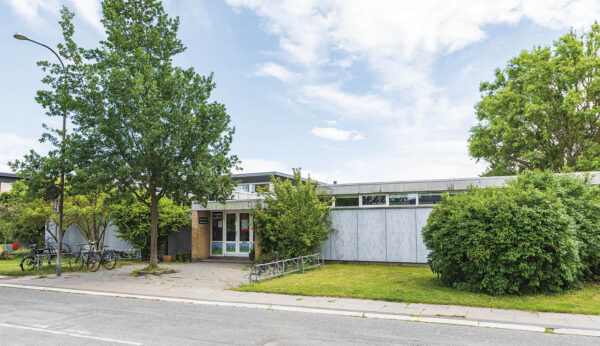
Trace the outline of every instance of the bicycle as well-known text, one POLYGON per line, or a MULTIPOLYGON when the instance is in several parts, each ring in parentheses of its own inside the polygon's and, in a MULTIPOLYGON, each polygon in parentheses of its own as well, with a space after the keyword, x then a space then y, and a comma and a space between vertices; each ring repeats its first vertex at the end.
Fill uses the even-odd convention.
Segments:
MULTIPOLYGON (((30 244, 29 246, 31 250, 30 254, 27 255, 22 258, 20 264, 22 271, 26 271, 35 269, 36 267, 39 268, 43 265, 44 259, 42 255, 46 251, 43 249, 37 249, 37 244, 30 244)), ((51 260, 49 257, 48 262, 49 266, 51 264, 51 260)))
POLYGON ((75 268, 82 269, 84 265, 93 272, 97 271, 100 265, 100 259, 97 253, 93 251, 93 246, 90 246, 90 250, 87 252, 83 252, 83 245, 89 245, 84 243, 82 244, 77 244, 79 250, 75 256, 73 261, 73 257, 69 257, 69 264, 72 268, 74 263, 75 268))
POLYGON ((117 263, 118 257, 118 256, 114 250, 111 250, 107 249, 109 245, 104 244, 103 248, 99 255, 100 257, 100 264, 101 264, 106 268, 104 269, 110 270, 114 269, 117 263))
POLYGON ((269 274, 274 275, 278 273, 280 269, 279 259, 279 255, 276 251, 273 253, 273 257, 270 258, 266 257, 262 258, 261 262, 257 264, 255 261, 252 265, 252 268, 250 276, 250 281, 257 281, 259 276, 265 274, 269 274))

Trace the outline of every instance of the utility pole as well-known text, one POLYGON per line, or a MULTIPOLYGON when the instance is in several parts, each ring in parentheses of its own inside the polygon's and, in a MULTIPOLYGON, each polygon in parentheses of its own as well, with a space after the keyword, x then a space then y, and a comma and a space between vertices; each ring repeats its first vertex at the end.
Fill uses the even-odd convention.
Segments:
MULTIPOLYGON (((57 232, 57 249, 56 272, 56 276, 61 276, 62 256, 63 226, 63 216, 64 194, 64 178, 65 174, 64 153, 64 149, 66 134, 66 122, 67 112, 66 103, 67 97, 64 95, 65 104, 63 106, 62 132, 61 153, 61 162, 60 181, 59 186, 60 190, 59 203, 59 222, 57 232)), ((67 93, 66 82, 67 84, 66 75, 66 68, 61 58, 51 47, 36 41, 30 39, 24 35, 17 33, 13 35, 14 39, 29 41, 49 49, 58 59, 62 67, 63 74, 65 78, 65 87, 63 93, 67 93)))

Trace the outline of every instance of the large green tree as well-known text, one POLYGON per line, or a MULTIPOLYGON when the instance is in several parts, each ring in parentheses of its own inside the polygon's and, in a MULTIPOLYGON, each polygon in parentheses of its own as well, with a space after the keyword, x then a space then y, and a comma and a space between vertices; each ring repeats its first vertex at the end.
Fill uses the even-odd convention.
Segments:
POLYGON ((495 82, 481 82, 480 89, 483 98, 475 105, 479 123, 471 129, 470 146, 471 157, 489 162, 488 175, 508 175, 531 169, 548 169, 556 172, 563 170, 600 170, 600 162, 597 158, 600 141, 600 27, 596 22, 588 33, 578 36, 573 30, 556 41, 552 47, 537 47, 510 60, 505 69, 495 71, 495 82))
MULTIPOLYGON (((177 37, 179 19, 167 16, 160 1, 152 0, 104 0, 101 4, 106 37, 96 49, 82 50, 71 41, 67 46, 74 61, 86 61, 85 67, 79 70, 70 91, 73 96, 71 115, 74 126, 73 134, 69 138, 68 154, 77 168, 77 174, 71 179, 90 185, 112 185, 115 191, 128 196, 132 194, 149 208, 151 220, 150 245, 150 266, 157 266, 158 205, 162 197, 167 196, 179 202, 188 201, 193 197, 196 201, 223 200, 230 196, 234 185, 230 171, 238 162, 237 157, 229 154, 234 131, 224 105, 208 101, 215 86, 212 74, 207 77, 201 76, 191 68, 184 69, 173 65, 174 56, 184 51, 185 47, 177 37)), ((73 30, 67 27, 65 37, 69 41, 73 30)))

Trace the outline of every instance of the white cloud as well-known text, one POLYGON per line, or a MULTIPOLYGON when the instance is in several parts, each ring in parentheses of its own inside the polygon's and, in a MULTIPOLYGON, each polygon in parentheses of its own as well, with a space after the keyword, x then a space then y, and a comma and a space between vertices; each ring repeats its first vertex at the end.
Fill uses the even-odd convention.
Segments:
MULTIPOLYGON (((40 27, 46 23, 47 16, 51 16, 53 20, 58 17, 61 5, 61 1, 55 0, 5 0, 12 8, 15 13, 24 19, 31 25, 36 27, 40 27)), ((100 21, 100 4, 99 0, 69 0, 69 3, 75 6, 74 12, 82 19, 100 33, 104 33, 104 29, 100 21)))
POLYGON ((322 122, 328 125, 333 126, 337 125, 337 121, 335 120, 322 120, 322 122))
POLYGON ((322 108, 330 112, 335 113, 343 117, 352 118, 361 118, 365 119, 374 118, 383 118, 391 116, 398 111, 390 101, 384 98, 374 94, 351 94, 343 91, 334 85, 307 85, 302 88, 302 95, 297 101, 322 108))
POLYGON ((55 0, 5 0, 13 9, 16 14, 20 16, 24 19, 30 24, 34 25, 38 25, 42 23, 42 18, 39 12, 58 12, 59 8, 59 3, 55 0))
MULTIPOLYGON (((359 156, 347 157, 336 165, 355 176, 363 178, 373 173, 372 165, 378 163, 386 169, 376 171, 381 175, 391 174, 397 177, 432 177, 475 175, 484 166, 475 164, 468 156, 466 137, 474 121, 473 105, 477 97, 476 84, 457 97, 435 83, 433 72, 440 57, 455 52, 487 38, 487 27, 491 25, 513 25, 526 20, 543 27, 555 29, 588 29, 590 24, 600 16, 600 0, 506 0, 502 1, 458 0, 405 1, 389 0, 309 0, 302 1, 284 0, 226 0, 237 11, 244 8, 255 12, 261 20, 262 30, 279 38, 279 67, 296 70, 300 77, 286 80, 298 102, 324 112, 323 117, 334 115, 370 126, 382 157, 363 160, 359 156), (367 84, 358 89, 346 84, 349 67, 362 69, 358 73, 365 73, 367 84), (402 160, 390 160, 391 156, 402 160)), ((350 136, 332 127, 323 136, 340 139, 350 136)))
POLYGON ((90 25, 96 30, 101 33, 104 33, 104 28, 101 22, 101 11, 100 2, 96 0, 70 0, 74 5, 76 14, 80 15, 82 19, 90 25))
POLYGON ((0 143, 3 143, 0 147, 0 172, 11 172, 11 170, 7 163, 18 159, 22 160, 24 155, 28 153, 32 149, 36 150, 37 152, 41 154, 47 151, 51 146, 47 143, 43 144, 34 139, 21 137, 13 133, 4 133, 0 132, 0 143))
POLYGON ((336 128, 330 127, 324 128, 316 127, 311 130, 311 134, 314 136, 327 139, 334 141, 347 141, 351 140, 353 141, 360 140, 364 139, 364 135, 357 131, 353 130, 348 131, 346 130, 341 130, 336 128))
POLYGON ((259 65, 257 69, 254 74, 256 76, 267 76, 274 77, 282 81, 287 82, 295 79, 300 75, 290 71, 284 67, 280 65, 270 62, 259 65))

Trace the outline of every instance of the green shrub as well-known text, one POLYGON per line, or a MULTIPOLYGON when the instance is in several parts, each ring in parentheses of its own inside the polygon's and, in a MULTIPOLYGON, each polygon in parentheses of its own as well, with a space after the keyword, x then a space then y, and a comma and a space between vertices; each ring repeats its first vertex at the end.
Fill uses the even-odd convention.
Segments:
MULTIPOLYGON (((116 234, 119 238, 128 242, 141 249, 142 257, 146 260, 150 255, 150 247, 151 215, 147 203, 143 203, 136 199, 132 198, 121 202, 112 206, 110 212, 111 221, 116 228, 116 234)), ((160 248, 170 233, 177 232, 190 224, 189 208, 177 205, 170 199, 164 197, 159 201, 158 208, 158 229, 157 248, 160 248)))
POLYGON ((579 177, 572 175, 557 175, 550 172, 538 172, 522 173, 518 179, 509 181, 509 185, 522 189, 531 186, 543 190, 552 190, 559 196, 576 226, 576 236, 580 243, 579 256, 582 263, 581 277, 585 280, 600 280, 600 189, 596 186, 589 184, 590 176, 579 177))
POLYGON ((282 181, 281 179, 272 177, 273 190, 264 192, 265 197, 264 203, 253 209, 253 229, 258 235, 262 253, 278 252, 281 259, 313 254, 326 238, 331 228, 330 216, 331 200, 325 196, 323 191, 319 191, 317 182, 313 181, 309 178, 306 182, 302 182, 300 170, 294 170, 293 185, 291 180, 282 181))
POLYGON ((466 290, 485 292, 492 295, 554 291, 559 291, 580 285, 581 262, 578 251, 579 245, 576 235, 576 223, 552 184, 546 188, 538 188, 522 179, 532 179, 534 176, 526 176, 504 187, 472 188, 465 194, 450 196, 446 194, 430 214, 427 225, 423 230, 424 243, 430 251, 428 262, 443 284, 466 290))

